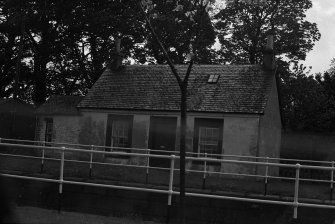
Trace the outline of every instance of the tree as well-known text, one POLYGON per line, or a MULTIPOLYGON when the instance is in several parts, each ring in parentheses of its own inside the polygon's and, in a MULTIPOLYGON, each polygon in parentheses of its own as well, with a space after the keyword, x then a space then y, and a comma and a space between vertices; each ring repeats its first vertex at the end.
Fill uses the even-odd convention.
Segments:
MULTIPOLYGON (((58 23, 55 21, 57 16, 56 11, 57 7, 60 7, 60 2, 42 0, 28 1, 12 0, 14 1, 6 1, 2 7, 1 11, 3 20, 1 24, 2 28, 11 27, 15 30, 21 30, 21 33, 11 33, 11 35, 15 38, 20 35, 20 42, 15 45, 8 46, 11 50, 11 57, 17 57, 17 65, 15 69, 18 75, 20 72, 20 64, 27 68, 30 74, 29 80, 33 87, 32 97, 34 102, 38 105, 44 102, 47 96, 47 74, 48 70, 47 65, 51 60, 51 56, 57 46, 58 38, 58 23)), ((5 30, 1 30, 3 35, 9 35, 10 33, 3 32, 5 30)), ((18 76, 16 80, 20 80, 18 76)))
POLYGON ((144 51, 136 48, 136 44, 144 41, 143 34, 144 28, 138 14, 129 15, 129 8, 137 2, 135 0, 123 1, 113 1, 103 0, 99 1, 79 0, 72 1, 36 0, 23 1, 19 0, 1 1, 0 22, 0 42, 3 47, 0 53, 0 60, 4 63, 0 65, 1 79, 1 95, 5 98, 13 95, 15 83, 14 78, 16 73, 20 70, 20 98, 34 102, 38 105, 44 102, 47 97, 53 94, 69 95, 74 94, 84 94, 93 84, 97 80, 112 54, 115 38, 122 38, 125 51, 128 58, 144 51), (24 43, 22 57, 19 57, 20 43, 24 43), (24 25, 23 36, 21 33, 22 23, 24 25), (23 42, 18 41, 21 35, 23 42))
POLYGON ((335 128, 335 93, 334 89, 335 83, 335 78, 334 73, 331 72, 331 69, 322 74, 310 75, 308 70, 305 66, 301 65, 299 66, 295 66, 292 70, 282 74, 281 94, 283 115, 286 127, 295 130, 302 130, 324 132, 334 132, 335 128))
POLYGON ((7 2, 1 2, 0 8, 1 6, 0 35, 0 43, 1 47, 0 54, 0 91, 0 98, 19 95, 20 98, 30 94, 31 84, 29 80, 29 69, 27 65, 22 64, 20 59, 23 54, 27 54, 23 48, 23 42, 24 40, 22 27, 23 28, 22 18, 18 19, 22 14, 20 4, 16 5, 15 9, 18 13, 13 13, 10 11, 6 11, 5 6, 7 2), (17 85, 18 74, 21 74, 20 81, 21 79, 20 86, 17 85), (25 89, 25 92, 18 93, 17 88, 25 89))
MULTIPOLYGON (((185 223, 185 168, 186 134, 186 129, 187 125, 186 121, 187 115, 187 90, 189 77, 194 63, 200 50, 204 46, 202 41, 205 36, 201 33, 203 30, 204 18, 206 18, 209 7, 214 1, 203 0, 185 1, 164 1, 166 5, 172 13, 160 14, 156 10, 156 4, 150 0, 142 0, 139 5, 144 17, 152 37, 155 41, 162 56, 160 56, 158 52, 156 58, 162 57, 162 63, 165 59, 171 70, 173 75, 176 79, 180 88, 181 97, 180 104, 180 115, 181 119, 180 124, 180 223, 185 223), (180 42, 173 42, 166 46, 165 47, 162 41, 161 33, 168 32, 164 28, 159 34, 152 21, 154 19, 169 20, 169 24, 174 23, 170 26, 179 28, 174 33, 179 31, 186 30, 187 38, 182 41, 182 44, 179 45, 182 50, 177 50, 180 48, 176 45, 180 42), (177 62, 185 62, 185 59, 188 59, 188 67, 185 74, 180 74, 174 65, 177 62), (183 56, 178 59, 174 56, 183 56), (176 46, 172 51, 171 46, 176 46), (170 17, 165 17, 168 14, 170 17)), ((178 40, 178 36, 177 38, 172 41, 178 40)))
MULTIPOLYGON (((195 3, 196 1, 156 1, 151 2, 155 5, 150 12, 151 14, 151 26, 155 31, 170 58, 173 63, 178 64, 186 64, 189 60, 187 57, 189 53, 191 44, 195 44, 194 37, 196 34, 198 37, 197 46, 193 46, 199 53, 195 59, 195 62, 209 63, 208 57, 203 57, 202 55, 207 56, 211 54, 210 47, 214 44, 216 36, 210 17, 207 11, 203 13, 199 8, 202 1, 198 1, 200 3, 195 3)), ((158 64, 167 63, 166 58, 158 45, 154 37, 149 37, 146 44, 149 54, 152 55, 158 64)))
POLYGON ((221 51, 222 56, 227 62, 234 63, 247 63, 256 64, 262 62, 262 46, 265 46, 266 40, 266 36, 270 33, 274 35, 275 43, 274 50, 277 56, 281 58, 284 57, 295 63, 299 60, 305 60, 306 54, 313 48, 315 41, 320 40, 320 34, 316 24, 305 20, 306 15, 306 11, 312 7, 312 0, 299 0, 295 1, 287 0, 271 0, 263 1, 263 5, 253 4, 249 4, 248 1, 241 1, 231 0, 229 5, 215 15, 216 23, 216 27, 218 31, 218 37, 222 46, 221 51))

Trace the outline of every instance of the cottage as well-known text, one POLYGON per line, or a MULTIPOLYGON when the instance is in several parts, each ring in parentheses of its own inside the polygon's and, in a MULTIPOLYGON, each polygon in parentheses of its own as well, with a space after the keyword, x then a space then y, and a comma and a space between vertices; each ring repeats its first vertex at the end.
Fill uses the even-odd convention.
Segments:
MULTIPOLYGON (((190 77, 188 90, 188 107, 186 144, 187 152, 192 152, 194 156, 202 156, 206 153, 211 156, 216 158, 220 155, 263 156, 280 157, 281 121, 275 65, 270 39, 264 58, 264 65, 194 65, 190 77)), ((71 128, 54 128, 56 132, 64 132, 63 136, 72 136, 72 139, 60 139, 57 134, 54 140, 88 144, 94 144, 114 147, 129 148, 148 148, 162 152, 179 150, 180 108, 180 91, 177 82, 172 74, 168 65, 129 65, 121 66, 116 69, 107 68, 85 97, 80 102, 77 106, 80 115, 76 114, 78 121, 75 130, 71 128), (73 130, 77 134, 70 134, 65 130, 73 130)), ((263 172, 260 167, 244 165, 224 164, 211 164, 213 169, 228 172, 256 173, 263 172)), ((127 163, 146 163, 142 159, 131 157, 116 158, 127 163)), ((156 159, 151 159, 150 166, 167 166, 168 164, 156 159)), ((184 75, 188 65, 177 65, 176 69, 184 75)), ((187 165, 196 167, 200 164, 189 161, 187 165)), ((76 119, 69 119, 67 125, 71 124, 76 119)))
POLYGON ((78 136, 80 128, 80 111, 76 107, 79 102, 84 98, 80 96, 51 96, 47 101, 36 110, 37 119, 36 124, 36 130, 35 139, 39 141, 51 142, 78 143, 78 136))

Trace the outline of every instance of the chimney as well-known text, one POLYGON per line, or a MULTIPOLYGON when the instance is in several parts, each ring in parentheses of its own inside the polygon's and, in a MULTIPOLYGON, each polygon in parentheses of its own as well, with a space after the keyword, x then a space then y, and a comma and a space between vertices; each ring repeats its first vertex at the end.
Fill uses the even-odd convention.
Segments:
POLYGON ((267 43, 265 49, 263 53, 263 65, 264 69, 269 70, 273 70, 275 67, 275 62, 273 40, 273 35, 268 35, 267 38, 267 43))
POLYGON ((123 54, 121 52, 121 39, 117 38, 115 38, 115 52, 112 53, 112 57, 111 59, 110 66, 109 64, 110 69, 114 70, 118 70, 122 65, 123 54))

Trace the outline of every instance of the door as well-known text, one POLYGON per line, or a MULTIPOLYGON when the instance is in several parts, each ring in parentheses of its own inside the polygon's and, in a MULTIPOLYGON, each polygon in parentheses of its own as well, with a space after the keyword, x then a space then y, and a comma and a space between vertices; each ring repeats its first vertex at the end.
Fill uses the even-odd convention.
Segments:
MULTIPOLYGON (((168 151, 175 151, 176 129, 177 121, 177 117, 151 117, 150 121, 149 144, 149 148, 152 150, 150 154, 167 155, 171 155, 171 152, 165 152, 168 151)), ((155 167, 170 167, 170 159, 160 158, 155 158, 151 157, 149 162, 150 166, 155 167)))

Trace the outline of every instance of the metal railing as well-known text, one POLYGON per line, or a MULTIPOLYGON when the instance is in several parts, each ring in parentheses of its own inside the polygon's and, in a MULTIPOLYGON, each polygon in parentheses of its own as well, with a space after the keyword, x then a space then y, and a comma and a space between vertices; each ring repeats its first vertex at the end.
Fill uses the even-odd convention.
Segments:
MULTIPOLYGON (((45 142, 8 139, 0 139, 0 146, 41 150, 41 156, 23 155, 8 153, 0 153, 0 156, 7 156, 34 159, 41 159, 41 172, 43 172, 43 167, 46 160, 59 161, 59 178, 57 179, 18 175, 3 173, 1 175, 7 177, 59 183, 59 198, 61 198, 63 191, 63 184, 81 185, 86 186, 111 188, 168 194, 167 206, 171 206, 173 194, 178 196, 179 192, 174 186, 174 173, 180 170, 175 167, 175 161, 180 158, 177 152, 172 153, 168 151, 172 155, 163 155, 151 154, 153 150, 147 149, 127 148, 128 152, 118 152, 113 150, 124 150, 124 148, 109 147, 112 151, 105 151, 106 146, 83 145, 77 144, 57 143, 53 143, 49 146, 45 146, 45 142), (89 165, 89 176, 92 176, 93 164, 121 166, 128 166, 145 169, 147 182, 150 169, 161 169, 169 171, 169 180, 167 189, 160 189, 144 187, 138 187, 126 186, 67 180, 64 178, 65 162, 77 162, 89 165), (114 164, 94 161, 94 154, 117 156, 132 156, 142 157, 146 161, 146 165, 114 164), (171 160, 169 168, 155 167, 150 167, 150 158, 158 158, 171 160), (66 152, 82 153, 89 154, 89 160, 87 161, 72 159, 65 159, 66 152), (55 150, 60 153, 60 158, 56 158, 46 157, 46 150, 55 150), (86 149, 73 148, 75 147, 81 147, 86 149)), ((294 184, 293 201, 286 201, 269 199, 264 196, 264 199, 245 197, 234 197, 230 196, 201 193, 187 192, 186 196, 202 197, 206 198, 225 199, 249 202, 261 203, 292 206, 294 210, 293 218, 297 218, 298 207, 330 208, 335 210, 335 206, 332 201, 334 178, 334 162, 320 161, 298 160, 304 162, 312 162, 326 164, 329 166, 324 166, 304 165, 299 163, 293 164, 285 164, 279 162, 288 161, 292 162, 293 160, 276 158, 227 155, 222 156, 236 159, 224 159, 212 158, 212 155, 205 154, 201 155, 194 153, 187 153, 186 161, 197 161, 204 165, 203 170, 186 170, 189 172, 201 173, 203 180, 203 187, 205 189, 206 179, 209 174, 213 174, 263 178, 265 190, 263 195, 267 195, 267 185, 270 178, 275 179, 294 180, 294 184), (310 181, 322 183, 330 183, 330 200, 325 202, 328 204, 316 203, 303 203, 299 201, 299 184, 303 181, 310 181), (265 166, 264 175, 258 174, 228 173, 208 170, 209 163, 232 164, 245 165, 265 166), (301 169, 322 170, 330 172, 330 180, 325 180, 305 179, 300 177, 301 169), (291 178, 269 175, 269 167, 287 168, 291 168, 295 170, 295 178, 291 178), (261 163, 259 159, 265 159, 261 163), (243 159, 253 160, 249 161, 243 159)))

